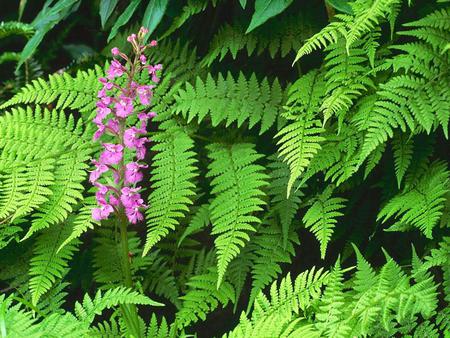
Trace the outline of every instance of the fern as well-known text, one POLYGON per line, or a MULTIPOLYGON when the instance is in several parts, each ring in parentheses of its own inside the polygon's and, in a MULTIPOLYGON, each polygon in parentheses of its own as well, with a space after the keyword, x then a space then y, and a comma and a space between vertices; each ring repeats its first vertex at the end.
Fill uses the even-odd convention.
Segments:
POLYGON ((314 24, 307 19, 301 12, 299 15, 292 15, 281 18, 273 25, 264 25, 248 34, 245 33, 248 23, 238 21, 232 24, 226 24, 222 26, 213 38, 210 44, 209 51, 202 61, 202 65, 209 67, 216 60, 222 61, 226 55, 231 54, 232 59, 236 59, 239 51, 245 49, 249 57, 255 54, 260 55, 263 51, 267 50, 271 58, 275 58, 279 53, 282 58, 287 56, 291 51, 298 50, 303 40, 312 34, 314 24))
POLYGON ((449 97, 449 89, 450 77, 447 71, 448 56, 434 52, 442 42, 439 37, 433 38, 438 33, 442 35, 448 34, 449 28, 438 24, 442 19, 442 15, 448 16, 447 12, 438 11, 427 16, 424 25, 421 20, 405 25, 419 28, 408 31, 402 32, 403 35, 408 35, 416 38, 420 41, 392 47, 402 52, 387 63, 400 74, 394 76, 386 83, 381 85, 378 94, 378 98, 373 113, 370 117, 369 127, 362 151, 362 159, 366 158, 378 145, 393 136, 393 130, 399 128, 404 132, 409 128, 413 133, 423 128, 428 133, 439 124, 447 136, 450 111, 443 101, 449 97), (443 28, 434 28, 428 27, 433 24, 443 28), (436 34, 433 30, 437 30, 436 34))
POLYGON ((408 226, 413 226, 421 230, 426 237, 432 238, 432 230, 437 224, 442 214, 443 202, 446 200, 444 196, 449 190, 450 174, 445 163, 441 162, 434 162, 428 167, 426 171, 411 184, 406 186, 399 194, 395 196, 382 208, 377 217, 377 219, 385 223, 387 219, 394 217, 399 220, 390 227, 391 230, 401 227, 408 226))
POLYGON ((148 209, 146 213, 147 219, 147 238, 143 253, 145 256, 155 244, 168 234, 169 230, 174 230, 179 221, 177 220, 181 217, 188 211, 188 207, 192 202, 191 197, 195 194, 193 180, 196 176, 196 169, 193 165, 196 163, 195 154, 192 150, 193 146, 193 141, 183 129, 179 127, 172 121, 168 121, 165 126, 166 130, 152 139, 157 143, 152 149, 160 152, 154 157, 152 175, 153 185, 154 189, 150 195, 149 199, 149 203, 152 207, 148 209))
POLYGON ((36 305, 44 293, 49 290, 58 278, 62 278, 68 266, 68 262, 73 256, 77 249, 78 241, 74 241, 69 245, 65 246, 63 250, 57 251, 65 237, 70 232, 70 228, 65 224, 61 224, 53 227, 44 232, 38 237, 34 248, 33 257, 30 262, 30 279, 29 286, 32 298, 33 305, 36 305))
POLYGON ((310 228, 311 232, 313 233, 320 244, 320 248, 321 258, 324 259, 327 247, 333 233, 335 225, 337 222, 336 218, 344 215, 340 210, 345 207, 346 198, 331 197, 332 190, 329 186, 320 194, 312 206, 308 209, 303 218, 304 223, 306 228, 310 228))
POLYGON ((289 166, 290 170, 290 176, 287 188, 287 195, 289 198, 293 184, 301 175, 309 164, 311 160, 320 149, 320 143, 325 139, 319 135, 324 131, 321 127, 321 123, 315 116, 317 112, 319 104, 323 94, 323 81, 321 77, 317 72, 313 71, 299 79, 290 89, 287 112, 283 115, 288 119, 293 121, 281 129, 276 136, 278 138, 279 154, 289 166))
POLYGON ((248 232, 256 231, 252 225, 261 221, 253 213, 259 211, 264 203, 261 197, 265 195, 260 189, 267 184, 267 176, 262 172, 264 168, 254 163, 262 157, 254 149, 252 144, 241 143, 229 146, 220 144, 212 144, 208 146, 209 156, 212 161, 209 167, 208 177, 213 177, 212 183, 212 192, 215 196, 210 206, 211 218, 213 229, 212 234, 217 236, 215 240, 215 245, 217 249, 218 265, 218 275, 217 286, 219 287, 225 274, 229 262, 239 254, 240 250, 250 238, 248 232))
MULTIPOLYGON (((277 277, 282 272, 281 267, 282 263, 291 263, 291 257, 295 255, 294 244, 299 244, 299 239, 293 230, 288 233, 289 241, 285 244, 281 241, 282 233, 279 226, 272 224, 268 226, 261 227, 250 245, 254 256, 251 266, 252 282, 252 287, 248 304, 251 306, 259 293, 277 277)), ((247 308, 248 313, 251 308, 247 308)))
POLYGON ((176 315, 176 325, 184 327, 200 319, 205 321, 206 317, 206 314, 217 308, 220 303, 224 308, 230 301, 234 304, 235 300, 234 288, 225 280, 217 289, 215 284, 219 277, 216 268, 210 267, 206 273, 194 276, 186 283, 189 288, 186 294, 180 297, 183 302, 181 309, 176 315))
POLYGON ((141 294, 125 287, 116 287, 118 288, 111 289, 103 293, 99 290, 93 299, 87 293, 84 297, 82 303, 76 302, 74 307, 75 313, 79 320, 89 325, 94 320, 95 316, 101 314, 103 310, 119 305, 126 304, 146 305, 155 306, 162 306, 163 304, 156 302, 141 294))
POLYGON ((273 125, 280 113, 280 106, 284 99, 283 91, 277 79, 271 85, 266 78, 259 82, 254 74, 248 79, 241 73, 240 73, 236 81, 229 72, 225 78, 220 73, 216 81, 209 73, 205 82, 198 77, 194 85, 187 83, 185 88, 179 90, 175 97, 175 102, 172 109, 174 113, 181 113, 183 117, 187 118, 188 122, 197 117, 200 123, 206 116, 210 117, 211 124, 214 128, 224 121, 227 127, 236 121, 238 127, 242 126, 244 122, 248 121, 248 128, 253 128, 257 123, 261 123, 260 134, 264 133, 273 125))
POLYGON ((47 104, 55 102, 55 109, 64 109, 69 108, 89 112, 95 110, 96 93, 101 88, 101 84, 97 79, 104 74, 101 67, 97 66, 95 68, 87 71, 78 71, 74 78, 65 72, 61 74, 54 74, 49 76, 48 81, 45 81, 41 78, 34 80, 29 84, 24 87, 21 91, 8 101, 3 104, 0 108, 3 109, 12 105, 33 103, 42 104, 47 104))
POLYGON ((32 25, 25 23, 13 21, 10 21, 6 22, 1 22, 0 25, 0 39, 13 35, 21 35, 27 38, 31 38, 33 35, 35 31, 35 29, 32 25))
POLYGON ((400 187, 403 178, 411 162, 413 149, 414 145, 413 140, 406 139, 406 137, 402 134, 398 134, 393 140, 392 144, 393 146, 395 169, 397 179, 398 187, 400 187))

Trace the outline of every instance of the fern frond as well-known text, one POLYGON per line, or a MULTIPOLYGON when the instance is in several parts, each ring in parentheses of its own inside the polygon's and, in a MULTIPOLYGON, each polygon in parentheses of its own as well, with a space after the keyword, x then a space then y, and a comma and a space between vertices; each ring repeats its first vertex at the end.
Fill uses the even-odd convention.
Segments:
POLYGON ((257 297, 254 304, 254 310, 252 316, 252 320, 261 320, 277 313, 294 313, 299 314, 301 310, 303 312, 310 307, 313 302, 321 297, 322 293, 322 288, 328 281, 329 277, 329 273, 320 269, 313 268, 298 275, 293 282, 289 273, 278 283, 274 282, 270 289, 270 299, 262 291, 257 297))
POLYGON ((320 245, 321 258, 324 259, 328 244, 334 231, 334 228, 337 222, 336 218, 344 215, 340 210, 345 207, 346 198, 330 197, 333 191, 329 186, 320 194, 312 206, 308 209, 303 218, 304 225, 314 234, 320 245))
POLYGON ((188 122, 197 117, 200 123, 208 115, 214 128, 224 121, 227 127, 236 121, 238 127, 242 126, 244 122, 248 121, 248 128, 253 128, 257 123, 261 123, 260 134, 268 130, 274 123, 277 118, 280 114, 280 107, 284 100, 284 93, 277 79, 271 85, 266 78, 261 81, 257 80, 255 73, 248 80, 241 72, 236 80, 229 72, 225 78, 220 73, 216 81, 209 73, 205 82, 198 77, 193 85, 187 82, 185 88, 179 90, 175 97, 175 102, 173 106, 173 112, 178 114, 181 113, 183 117, 187 118, 188 122))
MULTIPOLYGON (((345 36, 346 32, 345 27, 345 22, 341 21, 336 21, 330 23, 319 32, 314 35, 308 39, 298 51, 294 63, 298 61, 303 56, 311 53, 315 50, 321 48, 325 48, 329 45, 337 42, 340 36, 345 36)), ((340 18, 345 16, 339 15, 340 18)))
POLYGON ((401 183, 404 176, 411 162, 412 158, 414 144, 413 139, 408 138, 404 133, 398 133, 394 138, 392 142, 393 151, 394 157, 395 170, 397 181, 398 187, 400 188, 401 183))
POLYGON ((321 99, 323 94, 323 79, 316 71, 312 71, 295 82, 295 83, 290 89, 287 112, 284 114, 287 119, 292 121, 280 130, 276 136, 279 140, 277 141, 279 154, 289 166, 291 172, 287 188, 287 196, 289 197, 294 183, 301 175, 308 166, 311 160, 321 148, 320 144, 324 139, 320 134, 324 131, 320 120, 315 117, 321 99))
POLYGON ((354 11, 355 17, 353 21, 349 25, 348 31, 345 35, 346 41, 346 47, 349 51, 350 46, 354 43, 364 34, 374 29, 379 24, 380 20, 386 17, 391 13, 391 9, 399 3, 399 0, 375 0, 371 2, 363 1, 356 1, 352 6, 354 11))
POLYGON ((252 304, 260 292, 275 279, 282 272, 281 265, 284 263, 291 263, 291 258, 295 253, 294 244, 299 244, 299 240, 297 234, 292 229, 288 234, 289 241, 285 244, 281 241, 283 235, 279 226, 275 224, 270 224, 272 225, 260 227, 256 235, 252 240, 251 245, 251 250, 254 256, 251 266, 252 282, 252 286, 248 303, 247 314, 252 304))
POLYGON ((210 3, 211 3, 214 8, 219 0, 188 0, 186 5, 183 6, 181 10, 181 14, 173 20, 171 25, 160 38, 163 39, 170 35, 182 26, 189 19, 193 16, 204 11, 210 3))
POLYGON ((221 144, 212 144, 208 146, 209 156, 212 161, 209 166, 208 177, 212 177, 212 192, 215 196, 210 206, 211 218, 213 229, 212 234, 217 236, 215 240, 215 245, 217 249, 218 265, 218 275, 217 286, 219 287, 225 274, 229 262, 239 254, 240 250, 250 238, 248 233, 255 231, 253 225, 261 220, 252 214, 261 210, 264 203, 261 198, 264 194, 261 188, 267 184, 267 176, 263 172, 264 168, 254 163, 263 156, 255 152, 253 144, 241 143, 229 146, 221 144))
POLYGON ((153 159, 153 165, 151 181, 153 182, 153 190, 149 197, 149 203, 151 207, 147 209, 146 215, 147 219, 147 238, 143 253, 143 256, 147 254, 151 248, 179 224, 179 218, 184 216, 185 212, 189 211, 188 207, 192 202, 192 196, 195 195, 193 179, 197 176, 195 164, 196 164, 195 154, 193 150, 194 142, 184 130, 176 125, 174 121, 166 121, 165 130, 153 137, 154 145, 153 150, 158 152, 153 159))
POLYGON ((178 326, 185 327, 194 322, 206 319, 206 314, 217 308, 220 304, 224 307, 230 302, 235 303, 235 292, 231 284, 227 281, 223 281, 217 289, 216 287, 217 281, 219 277, 216 267, 210 267, 207 273, 194 276, 186 283, 189 288, 185 295, 179 298, 183 301, 181 308, 176 315, 176 325, 178 326))
POLYGON ((35 28, 30 24, 25 23, 21 22, 12 21, 9 21, 5 22, 1 22, 0 25, 0 39, 2 39, 12 35, 21 35, 27 38, 28 38, 32 37, 35 31, 35 28))
POLYGON ((408 225, 416 227, 422 231, 427 238, 432 238, 432 231, 440 219, 446 198, 444 197, 450 189, 449 183, 450 181, 450 173, 445 162, 434 162, 428 167, 426 171, 411 184, 406 186, 399 194, 395 196, 382 208, 376 218, 384 223, 390 218, 394 217, 398 220, 390 227, 394 229, 402 225, 408 225))
POLYGON ((91 112, 95 110, 98 90, 101 89, 101 84, 97 79, 103 75, 103 70, 99 65, 94 68, 86 71, 78 71, 74 77, 65 72, 61 74, 54 74, 50 75, 47 81, 40 78, 33 81, 25 86, 22 90, 9 100, 2 105, 0 110, 14 105, 34 103, 39 104, 46 104, 55 103, 55 109, 64 109, 69 108, 74 110, 78 110, 82 112, 91 112))
POLYGON ((289 179, 290 172, 288 165, 275 156, 277 155, 272 155, 269 159, 272 161, 268 164, 270 180, 270 186, 269 184, 268 194, 271 198, 271 210, 279 221, 281 225, 283 248, 287 246, 291 226, 300 205, 301 199, 304 195, 303 191, 299 188, 304 188, 304 185, 299 185, 289 197, 286 196, 286 189, 289 179))
POLYGON ((314 30, 314 25, 304 14, 300 13, 297 15, 290 15, 282 17, 273 25, 264 25, 248 34, 244 34, 249 23, 238 21, 231 24, 226 24, 220 28, 210 43, 209 51, 202 61, 202 65, 208 67, 216 60, 222 61, 226 55, 230 54, 233 59, 236 59, 238 52, 245 49, 249 57, 255 54, 260 56, 266 49, 272 59, 279 54, 283 58, 287 56, 291 51, 297 51, 301 46, 302 41, 311 35, 314 30))
POLYGON ((57 279, 62 278, 65 271, 68 267, 68 263, 76 251, 79 241, 74 241, 69 245, 65 246, 63 250, 58 251, 59 247, 70 231, 70 227, 63 223, 52 227, 40 235, 36 240, 32 258, 30 262, 30 268, 29 273, 30 277, 29 286, 32 298, 32 304, 36 305, 43 294, 50 289, 57 279))
POLYGON ((81 304, 78 300, 75 304, 74 311, 78 319, 88 325, 92 323, 96 315, 101 314, 106 309, 120 305, 129 304, 156 306, 162 306, 163 304, 154 301, 144 295, 125 287, 119 287, 112 289, 110 289, 103 293, 101 290, 97 291, 94 298, 92 298, 86 293, 81 304))

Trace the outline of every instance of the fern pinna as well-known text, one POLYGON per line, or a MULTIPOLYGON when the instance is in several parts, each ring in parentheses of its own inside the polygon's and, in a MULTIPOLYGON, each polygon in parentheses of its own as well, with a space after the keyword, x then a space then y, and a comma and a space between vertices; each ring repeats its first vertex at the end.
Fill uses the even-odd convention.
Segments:
POLYGON ((357 0, 320 2, 188 0, 182 3, 163 1, 101 1, 97 4, 61 0, 46 5, 31 24, 13 21, 0 23, 0 46, 15 46, 0 56, 0 65, 18 63, 18 71, 1 84, 0 98, 0 336, 5 337, 345 337, 441 337, 450 331, 450 175, 448 159, 450 10, 448 1, 357 0), (93 33, 76 44, 72 42, 71 27, 93 33), (16 51, 16 36, 37 47, 16 51), (42 38, 53 26, 54 48, 42 38), (98 10, 103 30, 99 30, 92 14, 98 10), (55 24, 67 19, 67 28, 55 24), (35 78, 42 69, 49 75, 35 78))

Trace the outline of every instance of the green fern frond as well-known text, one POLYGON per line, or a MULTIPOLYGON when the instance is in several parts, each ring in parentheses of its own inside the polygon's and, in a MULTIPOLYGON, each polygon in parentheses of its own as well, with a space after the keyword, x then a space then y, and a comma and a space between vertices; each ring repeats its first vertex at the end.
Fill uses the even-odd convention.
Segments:
POLYGON ((153 189, 149 197, 149 203, 152 207, 147 209, 147 238, 143 253, 145 256, 151 248, 179 224, 179 218, 184 216, 188 210, 188 206, 192 203, 192 198, 195 194, 195 185, 193 181, 197 174, 195 154, 193 150, 194 142, 184 130, 172 121, 167 121, 163 128, 166 129, 153 137, 154 144, 153 151, 159 152, 153 157, 151 182, 153 182, 153 189))
POLYGON ((392 142, 393 151, 394 157, 395 170, 397 181, 398 187, 400 188, 401 183, 404 176, 411 162, 412 158, 414 143, 413 139, 409 138, 403 133, 398 133, 394 138, 392 142))
POLYGON ((288 233, 288 241, 285 246, 281 240, 283 236, 282 232, 279 226, 275 224, 271 224, 268 226, 263 226, 258 229, 258 232, 252 240, 250 247, 254 257, 251 264, 252 286, 248 303, 247 314, 251 306, 258 295, 261 291, 281 274, 282 270, 281 268, 283 263, 291 263, 291 258, 295 253, 294 244, 299 244, 298 237, 293 229, 288 233))
POLYGON ((32 37, 35 31, 35 28, 30 24, 25 23, 21 22, 12 21, 8 21, 6 22, 1 22, 0 25, 0 39, 13 35, 21 35, 27 38, 28 38, 32 37))
POLYGON ((216 284, 219 277, 216 267, 210 267, 206 273, 194 276, 186 283, 189 288, 185 295, 179 298, 183 301, 181 308, 176 315, 176 326, 185 327, 192 323, 206 319, 206 314, 211 312, 221 304, 224 308, 230 301, 234 304, 235 300, 235 292, 231 284, 227 281, 223 281, 217 289, 216 284))
POLYGON ((445 162, 434 162, 428 167, 426 171, 411 184, 406 186, 399 194, 390 199, 386 205, 382 208, 376 218, 384 223, 390 218, 396 218, 397 222, 392 225, 390 230, 394 230, 402 225, 413 226, 421 230, 427 238, 432 238, 432 230, 437 225, 442 213, 444 206, 446 192, 450 191, 449 181, 450 183, 450 173, 445 162))
POLYGON ((380 20, 391 14, 391 9, 398 5, 399 0, 376 0, 369 2, 362 0, 355 2, 352 7, 354 11, 355 16, 351 23, 350 22, 348 31, 345 35, 346 41, 346 47, 349 51, 350 46, 356 42, 362 35, 375 29, 376 25, 379 25, 380 20))
MULTIPOLYGON (((332 43, 336 43, 341 36, 345 36, 346 32, 345 27, 345 22, 341 21, 334 21, 329 24, 320 31, 308 39, 298 51, 294 63, 298 61, 303 56, 311 53, 315 50, 321 48, 325 48, 332 43)), ((343 15, 336 15, 336 17, 343 18, 343 15)))
POLYGON ((290 170, 290 176, 287 188, 287 196, 289 197, 294 183, 298 179, 308 166, 311 160, 321 148, 320 143, 325 139, 320 135, 324 130, 321 121, 314 117, 317 113, 324 90, 323 79, 316 71, 312 71, 295 82, 289 90, 289 97, 287 110, 284 115, 287 119, 292 121, 280 130, 276 136, 278 138, 279 154, 289 166, 290 170))
POLYGON ((322 287, 329 281, 329 273, 320 269, 313 268, 298 275, 293 282, 289 273, 278 283, 274 282, 270 289, 270 299, 262 291, 257 297, 254 304, 254 308, 252 316, 252 320, 261 320, 278 313, 294 313, 299 314, 301 310, 303 312, 311 306, 315 301, 321 297, 322 293, 322 287))
POLYGON ((170 338, 175 337, 174 327, 172 325, 169 329, 168 323, 164 317, 162 318, 160 323, 158 325, 158 320, 155 314, 152 314, 152 316, 147 329, 147 338, 170 338))
POLYGON ((290 173, 288 165, 280 160, 275 154, 268 158, 272 161, 268 164, 270 180, 270 186, 269 184, 268 194, 271 198, 271 211, 279 221, 281 225, 283 247, 287 246, 289 236, 291 227, 301 202, 301 197, 305 196, 301 188, 305 188, 304 184, 300 185, 287 198, 286 193, 286 189, 289 179, 289 175, 290 173))
POLYGON ((271 85, 266 78, 259 82, 254 73, 248 80, 241 72, 236 80, 229 72, 225 78, 220 73, 216 81, 209 73, 205 82, 198 77, 194 85, 187 82, 185 88, 179 90, 175 97, 175 102, 173 106, 174 113, 181 114, 190 121, 197 117, 200 123, 207 116, 210 118, 212 126, 216 127, 223 121, 228 128, 235 121, 239 128, 244 122, 248 121, 248 128, 253 128, 257 123, 261 123, 260 134, 268 130, 274 123, 277 118, 280 114, 280 106, 284 100, 284 93, 277 79, 271 85))
POLYGON ((312 206, 308 209, 303 218, 304 225, 314 234, 320 245, 321 258, 325 259, 326 250, 329 242, 334 231, 334 228, 337 222, 336 218, 344 215, 341 211, 345 206, 346 199, 337 197, 330 197, 333 191, 332 188, 328 187, 320 194, 312 206))
POLYGON ((70 223, 72 226, 72 231, 68 237, 64 240, 58 249, 59 252, 62 248, 66 245, 74 240, 79 238, 83 234, 89 230, 94 228, 94 224, 98 224, 99 223, 92 218, 92 209, 98 204, 94 196, 90 196, 84 198, 82 202, 83 205, 77 210, 75 215, 70 223))
POLYGON ((103 70, 99 65, 94 68, 87 71, 78 71, 74 77, 65 72, 61 74, 54 74, 50 75, 47 81, 41 78, 34 80, 28 84, 17 94, 12 98, 3 104, 0 109, 3 109, 13 105, 34 103, 39 104, 46 104, 55 103, 55 109, 64 109, 69 108, 74 110, 78 110, 82 112, 90 112, 95 110, 95 103, 97 99, 97 91, 101 88, 101 84, 97 79, 103 75, 103 70))
MULTIPOLYGON (((29 273, 30 277, 29 286, 32 298, 32 304, 36 305, 43 294, 50 289, 57 279, 62 278, 65 271, 68 267, 68 263, 76 251, 79 241, 74 241, 69 245, 65 246, 63 250, 58 251, 59 247, 70 231, 70 227, 66 224, 62 223, 54 226, 42 233, 36 240, 32 258, 30 262, 30 268, 29 273)), ((67 223, 71 223, 69 219, 67 223)))
POLYGON ((92 323, 96 315, 100 314, 105 310, 119 305, 130 304, 156 306, 162 306, 163 304, 154 301, 149 298, 148 297, 128 288, 120 286, 113 289, 110 289, 103 293, 101 290, 97 291, 94 298, 92 298, 86 293, 81 304, 78 300, 75 304, 74 311, 78 319, 88 325, 92 323))
POLYGON ((303 40, 312 35, 314 24, 308 20, 304 14, 300 13, 301 14, 282 17, 273 25, 264 25, 248 34, 244 34, 249 23, 238 21, 232 24, 226 24, 220 28, 210 43, 209 51, 202 61, 202 65, 209 67, 216 60, 222 61, 226 55, 230 54, 233 59, 236 59, 238 52, 245 49, 249 57, 255 54, 260 56, 266 49, 272 58, 279 54, 283 58, 287 56, 291 51, 295 51, 299 49, 303 40))
POLYGON ((181 235, 178 241, 177 246, 179 247, 183 240, 189 236, 199 231, 207 226, 210 222, 210 215, 209 204, 202 204, 198 209, 193 216, 189 224, 181 235))
POLYGON ((173 20, 171 25, 160 38, 163 39, 170 35, 182 26, 189 19, 193 16, 204 11, 211 2, 213 7, 217 6, 218 0, 188 0, 186 5, 183 6, 181 10, 181 14, 173 20))
POLYGON ((253 224, 261 222, 259 218, 254 216, 255 212, 262 210, 261 206, 265 204, 261 198, 264 194, 261 188, 267 184, 267 176, 263 172, 264 168, 254 163, 263 156, 254 151, 254 145, 245 143, 229 145, 213 144, 208 145, 209 157, 212 161, 209 166, 208 177, 212 177, 212 192, 215 196, 210 205, 211 219, 213 229, 212 234, 217 236, 215 240, 215 245, 217 249, 218 265, 218 275, 217 286, 219 287, 225 274, 229 262, 239 254, 240 250, 250 240, 248 232, 255 231, 253 224))

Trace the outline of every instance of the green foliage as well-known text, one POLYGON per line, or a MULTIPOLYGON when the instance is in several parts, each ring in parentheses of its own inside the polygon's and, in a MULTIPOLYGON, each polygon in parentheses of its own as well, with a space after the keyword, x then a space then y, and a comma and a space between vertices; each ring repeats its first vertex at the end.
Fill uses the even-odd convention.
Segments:
POLYGON ((193 146, 193 141, 186 132, 172 121, 167 121, 165 132, 152 138, 157 144, 152 149, 159 152, 154 158, 154 166, 152 178, 154 189, 150 195, 149 201, 152 206, 147 212, 147 227, 148 229, 147 238, 144 250, 144 255, 159 241, 168 234, 169 230, 174 230, 179 221, 178 218, 182 217, 188 209, 188 205, 192 204, 191 196, 195 195, 193 179, 196 177, 196 169, 194 165, 196 161, 195 154, 192 150, 193 146))
POLYGON ((241 143, 231 145, 215 144, 208 145, 209 155, 212 161, 209 167, 208 177, 212 177, 212 192, 215 196, 210 205, 211 221, 213 229, 212 234, 217 236, 215 240, 218 262, 217 261, 218 273, 217 286, 219 287, 225 274, 227 267, 231 260, 239 254, 240 248, 244 247, 246 242, 250 240, 249 233, 256 230, 252 225, 261 221, 251 213, 259 211, 264 202, 261 198, 264 194, 261 188, 266 185, 267 176, 262 171, 263 167, 254 163, 262 157, 254 149, 253 144, 241 143))
POLYGON ((319 195, 317 199, 304 215, 303 220, 306 228, 310 228, 312 233, 313 233, 320 244, 321 259, 325 257, 327 246, 331 239, 335 226, 337 222, 336 218, 344 215, 340 210, 345 207, 346 198, 331 197, 332 190, 329 186, 319 195))
POLYGON ((225 121, 226 128, 236 121, 238 127, 242 126, 244 122, 248 122, 248 128, 253 128, 257 123, 261 123, 260 132, 261 134, 268 130, 274 123, 280 112, 280 106, 284 99, 283 91, 277 79, 271 85, 266 78, 259 82, 254 74, 247 80, 241 72, 236 81, 229 72, 225 78, 220 73, 216 81, 210 74, 204 82, 199 78, 196 79, 194 86, 187 82, 185 89, 180 89, 175 98, 174 113, 181 113, 183 117, 187 118, 188 122, 197 117, 199 122, 209 117, 212 125, 216 126, 225 121))
MULTIPOLYGON (((40 12, 25 1, 19 5, 19 20, 36 17, 32 23, 8 22, 0 24, 1 74, 6 74, 0 92, 0 336, 5 337, 268 337, 443 337, 450 329, 450 176, 448 160, 450 10, 448 1, 355 0, 309 3, 289 1, 221 1, 215 0, 99 2, 47 1, 40 12), (117 47, 126 54, 131 48, 125 39, 142 24, 153 32, 145 38, 158 40, 158 47, 144 50, 149 63, 164 65, 149 108, 136 103, 135 111, 156 112, 145 135, 152 140, 148 147, 142 197, 148 206, 144 221, 123 227, 115 218, 99 222, 92 220, 96 189, 88 182, 91 158, 97 158, 101 147, 92 140, 100 77, 105 77, 111 48, 117 47), (92 50, 91 58, 81 61, 68 51, 92 50), (8 63, 25 61, 14 76, 8 63), (15 45, 26 37, 28 44, 22 54, 15 45), (74 31, 81 37, 74 46, 74 31), (105 47, 106 39, 116 35, 105 47)), ((141 73, 139 83, 151 83, 148 72, 141 73)))

